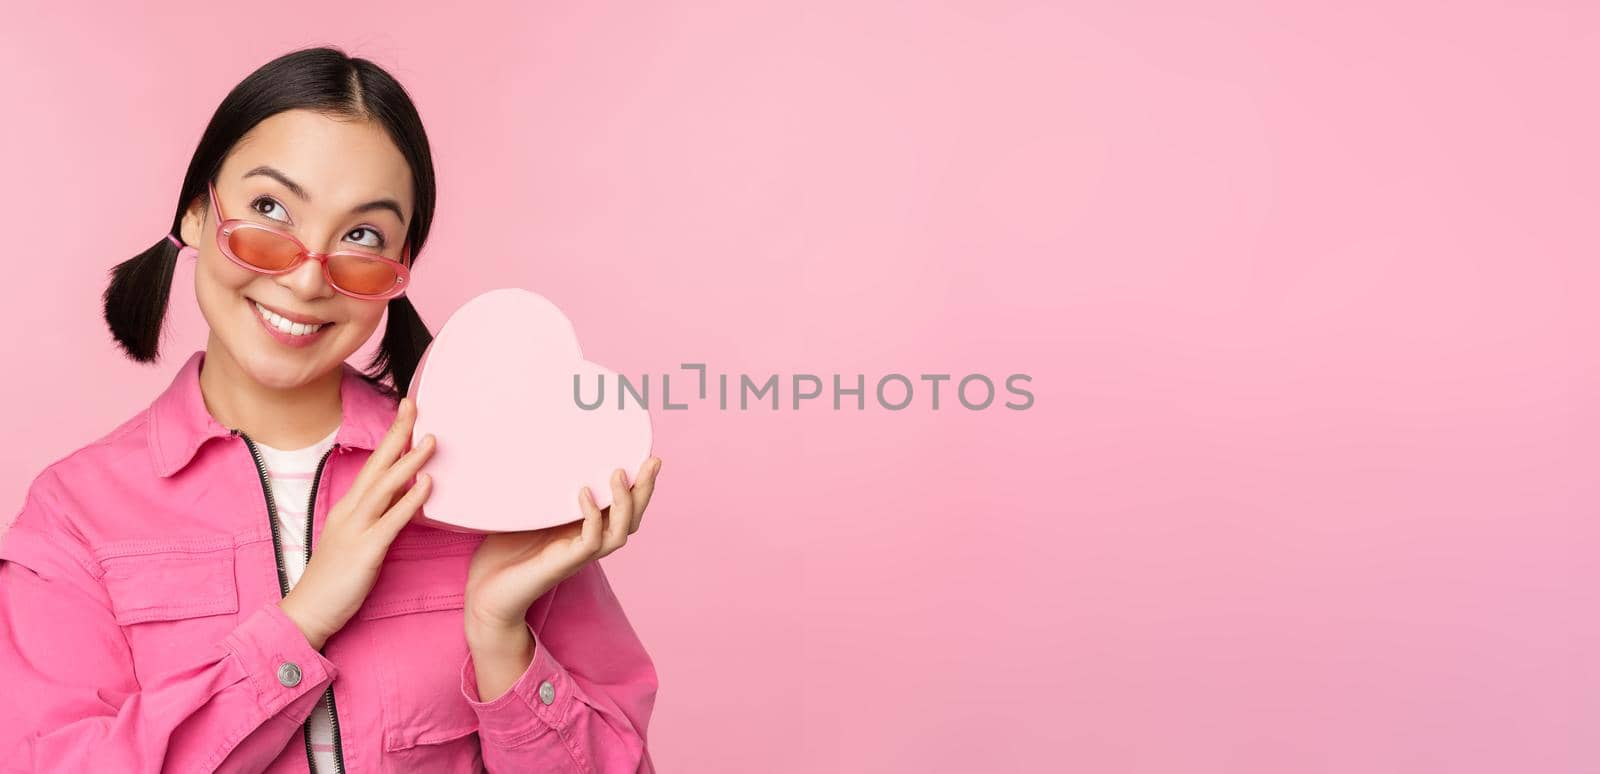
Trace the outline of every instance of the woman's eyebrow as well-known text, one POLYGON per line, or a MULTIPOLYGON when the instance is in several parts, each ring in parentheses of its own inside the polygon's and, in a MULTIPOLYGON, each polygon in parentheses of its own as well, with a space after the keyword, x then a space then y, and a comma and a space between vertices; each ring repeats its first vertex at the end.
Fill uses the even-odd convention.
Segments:
MULTIPOLYGON (((270 177, 283 185, 305 202, 310 203, 311 199, 303 187, 275 168, 266 165, 262 165, 254 168, 245 173, 241 179, 257 175, 270 177)), ((399 204, 393 198, 385 198, 368 202, 352 208, 351 213, 362 213, 382 209, 392 211, 404 226, 406 221, 399 204)))

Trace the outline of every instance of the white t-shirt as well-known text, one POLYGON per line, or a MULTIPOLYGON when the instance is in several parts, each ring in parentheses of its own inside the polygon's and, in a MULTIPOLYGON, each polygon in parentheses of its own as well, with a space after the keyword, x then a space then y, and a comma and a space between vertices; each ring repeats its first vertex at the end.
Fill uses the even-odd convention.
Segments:
MULTIPOLYGON (((304 571, 307 562, 306 541, 307 509, 313 477, 323 456, 333 444, 338 431, 338 427, 312 446, 294 450, 280 450, 260 443, 256 444, 269 478, 269 486, 275 500, 285 571, 291 588, 297 583, 304 571)), ((310 737, 312 754, 317 772, 335 772, 333 734, 326 692, 310 716, 310 737)))

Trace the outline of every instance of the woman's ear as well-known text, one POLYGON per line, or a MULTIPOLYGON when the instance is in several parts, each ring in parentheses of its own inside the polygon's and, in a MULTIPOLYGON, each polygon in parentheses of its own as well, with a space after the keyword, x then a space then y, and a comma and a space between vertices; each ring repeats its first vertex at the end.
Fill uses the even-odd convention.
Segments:
POLYGON ((180 237, 186 245, 193 246, 198 250, 204 234, 206 217, 208 209, 204 193, 196 198, 186 212, 181 222, 180 229, 180 237))

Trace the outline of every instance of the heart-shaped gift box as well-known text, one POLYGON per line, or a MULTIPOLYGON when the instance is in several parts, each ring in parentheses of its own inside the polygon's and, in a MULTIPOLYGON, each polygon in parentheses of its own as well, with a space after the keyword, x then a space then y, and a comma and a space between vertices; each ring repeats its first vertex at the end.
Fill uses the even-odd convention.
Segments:
POLYGON ((433 479, 433 490, 414 520, 444 529, 483 533, 539 529, 582 519, 579 490, 587 485, 600 509, 612 503, 611 475, 618 467, 625 469, 630 487, 639 466, 651 455, 652 431, 648 408, 621 390, 617 373, 584 359, 572 323, 550 300, 521 288, 501 288, 472 298, 447 319, 425 352, 409 386, 418 410, 412 436, 413 447, 429 432, 435 435, 436 449, 422 469, 433 479), (605 396, 598 409, 581 407, 579 395, 586 404, 605 396))

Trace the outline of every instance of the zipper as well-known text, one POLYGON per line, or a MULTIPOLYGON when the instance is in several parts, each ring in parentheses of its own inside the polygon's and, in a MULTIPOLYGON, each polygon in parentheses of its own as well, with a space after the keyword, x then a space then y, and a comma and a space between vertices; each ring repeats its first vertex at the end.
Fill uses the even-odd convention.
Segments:
MULTIPOLYGON (((280 530, 275 505, 263 459, 254 442, 242 430, 230 429, 231 434, 244 440, 255 463, 267 506, 281 597, 289 594, 289 582, 282 551, 280 530)), ((316 497, 325 465, 332 453, 341 447, 336 442, 322 457, 313 476, 306 513, 305 544, 308 564, 311 556, 316 497)), ((345 774, 344 759, 332 684, 326 691, 328 711, 334 748, 335 774, 345 774)), ((311 744, 311 722, 308 718, 304 726, 304 736, 308 765, 313 773, 317 770, 311 744)))

